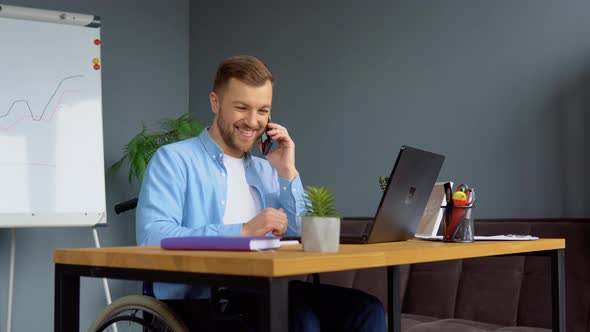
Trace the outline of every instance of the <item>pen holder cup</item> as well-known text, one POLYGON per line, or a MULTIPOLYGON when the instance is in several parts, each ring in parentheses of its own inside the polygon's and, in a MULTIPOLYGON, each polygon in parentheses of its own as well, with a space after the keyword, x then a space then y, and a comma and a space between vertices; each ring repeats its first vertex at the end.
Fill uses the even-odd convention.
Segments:
POLYGON ((474 218, 473 211, 474 205, 468 206, 449 206, 445 207, 445 212, 443 215, 443 227, 444 229, 443 242, 474 242, 474 218))

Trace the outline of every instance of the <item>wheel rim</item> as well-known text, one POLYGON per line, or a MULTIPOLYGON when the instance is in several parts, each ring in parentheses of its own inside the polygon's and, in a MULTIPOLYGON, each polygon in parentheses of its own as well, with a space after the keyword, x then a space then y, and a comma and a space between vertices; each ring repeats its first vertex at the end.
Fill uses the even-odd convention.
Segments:
POLYGON ((129 309, 127 314, 125 311, 117 313, 118 314, 104 321, 104 323, 99 326, 96 332, 104 332, 108 328, 113 326, 113 324, 121 322, 130 322, 135 323, 141 326, 145 331, 150 332, 159 332, 160 328, 156 329, 153 325, 156 321, 163 325, 161 326, 164 328, 164 332, 173 330, 163 318, 158 315, 144 309, 129 309), (140 316, 139 313, 148 314, 152 317, 149 321, 145 318, 140 316))

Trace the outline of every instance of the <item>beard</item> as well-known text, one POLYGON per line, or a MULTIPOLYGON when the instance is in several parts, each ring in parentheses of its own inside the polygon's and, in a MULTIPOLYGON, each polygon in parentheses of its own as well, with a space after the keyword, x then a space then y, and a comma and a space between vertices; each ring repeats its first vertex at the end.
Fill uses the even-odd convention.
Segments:
POLYGON ((236 130, 233 125, 228 123, 224 118, 222 114, 221 109, 217 117, 216 123, 217 127, 224 142, 229 148, 241 151, 245 153, 252 151, 258 140, 262 134, 262 132, 255 135, 255 139, 251 142, 245 142, 239 139, 239 133, 236 133, 236 130))

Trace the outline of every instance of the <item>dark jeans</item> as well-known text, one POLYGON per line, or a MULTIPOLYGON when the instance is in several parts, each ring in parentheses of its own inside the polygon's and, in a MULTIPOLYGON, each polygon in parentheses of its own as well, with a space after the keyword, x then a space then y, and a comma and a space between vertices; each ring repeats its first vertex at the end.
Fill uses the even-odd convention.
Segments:
MULTIPOLYGON (((385 314, 383 306, 379 300, 373 296, 355 289, 320 284, 316 285, 300 281, 290 281, 289 286, 289 331, 294 332, 327 331, 336 331, 340 332, 355 331, 377 332, 386 331, 385 314)), ((182 319, 190 325, 190 331, 210 330, 214 326, 216 331, 240 331, 255 332, 259 330, 260 307, 258 294, 254 291, 238 289, 226 289, 221 296, 229 301, 223 313, 213 325, 208 319, 212 316, 205 309, 198 310, 194 303, 188 308, 180 308, 178 302, 173 309, 181 312, 182 319)))
MULTIPOLYGON (((358 331, 377 332, 386 331, 385 320, 385 312, 381 303, 376 297, 355 289, 320 284, 316 285, 301 281, 290 281, 289 286, 289 331, 294 332, 329 331, 347 332, 358 331)), ((260 322, 256 319, 260 316, 257 294, 251 291, 232 289, 225 294, 229 301, 228 312, 242 313, 249 327, 248 331, 257 331, 260 322)))

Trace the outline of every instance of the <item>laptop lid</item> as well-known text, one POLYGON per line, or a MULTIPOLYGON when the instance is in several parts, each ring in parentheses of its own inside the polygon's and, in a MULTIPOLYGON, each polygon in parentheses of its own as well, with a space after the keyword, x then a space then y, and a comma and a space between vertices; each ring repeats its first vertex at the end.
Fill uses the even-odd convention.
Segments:
POLYGON ((445 157, 441 155, 407 146, 402 146, 398 155, 379 205, 373 222, 369 227, 368 243, 403 241, 413 237, 428 200, 443 164, 445 157))

